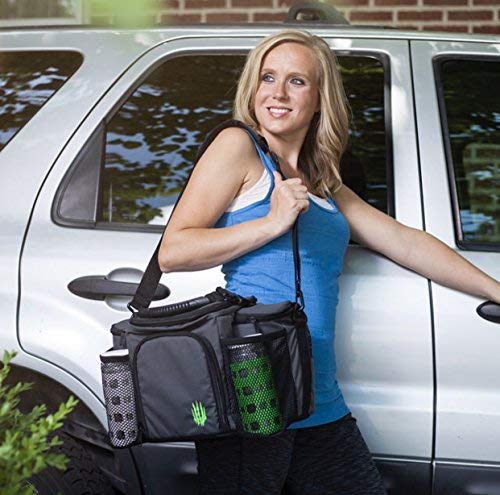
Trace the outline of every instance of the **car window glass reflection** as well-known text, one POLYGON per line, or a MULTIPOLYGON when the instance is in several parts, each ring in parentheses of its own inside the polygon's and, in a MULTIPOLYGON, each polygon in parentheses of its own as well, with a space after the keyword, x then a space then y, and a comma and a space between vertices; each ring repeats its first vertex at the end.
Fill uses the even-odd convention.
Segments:
POLYGON ((30 51, 32 52, 0 52, 0 152, 23 126, 33 117, 49 98, 55 94, 82 63, 82 57, 79 53, 66 51, 62 52, 45 51, 41 52, 30 51))
POLYGON ((500 63, 488 60, 448 60, 442 64, 441 80, 447 119, 449 142, 455 176, 462 232, 464 242, 475 243, 500 244, 500 203, 498 199, 498 189, 500 182, 500 101, 497 90, 500 86, 500 63))
MULTIPOLYGON (((107 125, 105 163, 102 178, 100 222, 135 224, 164 225, 171 207, 175 202, 194 162, 198 148, 210 130, 231 116, 237 81, 244 62, 244 55, 191 55, 170 59, 153 72, 132 94, 107 125)), ((353 113, 350 146, 343 159, 341 171, 348 185, 373 205, 383 211, 387 211, 387 173, 384 116, 384 71, 381 63, 374 58, 342 56, 339 60, 346 91, 353 113)))

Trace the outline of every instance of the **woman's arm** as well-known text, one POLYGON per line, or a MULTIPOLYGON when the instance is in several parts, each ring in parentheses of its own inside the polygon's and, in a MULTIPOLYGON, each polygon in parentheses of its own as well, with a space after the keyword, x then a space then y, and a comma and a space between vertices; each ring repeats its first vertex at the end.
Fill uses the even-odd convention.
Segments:
POLYGON ((205 152, 197 164, 185 190, 167 226, 158 257, 160 267, 164 272, 201 270, 219 265, 260 247, 283 234, 300 211, 307 209, 307 191, 299 179, 290 179, 276 186, 271 197, 271 211, 267 216, 224 228, 212 228, 240 190, 252 166, 252 161, 262 168, 261 162, 252 141, 244 130, 237 128, 229 128, 223 130, 205 152))
POLYGON ((344 185, 335 196, 336 203, 348 222, 351 232, 351 238, 358 243, 382 254, 402 265, 436 282, 448 287, 491 300, 500 304, 500 283, 473 265, 442 242, 430 234, 404 225, 369 205, 346 186, 344 185))

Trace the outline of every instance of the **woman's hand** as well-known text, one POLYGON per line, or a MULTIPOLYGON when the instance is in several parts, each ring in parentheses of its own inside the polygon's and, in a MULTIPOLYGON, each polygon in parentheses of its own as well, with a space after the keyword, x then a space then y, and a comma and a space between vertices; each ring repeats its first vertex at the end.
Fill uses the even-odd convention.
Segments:
POLYGON ((306 187, 299 178, 295 178, 284 180, 278 172, 273 172, 275 184, 271 197, 270 211, 267 216, 270 221, 277 225, 281 233, 288 231, 295 221, 299 214, 307 211, 309 207, 309 200, 306 187))

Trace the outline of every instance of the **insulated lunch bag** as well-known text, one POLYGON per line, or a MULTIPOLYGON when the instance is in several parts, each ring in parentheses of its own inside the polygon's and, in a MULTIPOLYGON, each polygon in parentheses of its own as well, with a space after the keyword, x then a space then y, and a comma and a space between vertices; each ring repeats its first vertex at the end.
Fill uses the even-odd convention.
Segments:
MULTIPOLYGON (((157 259, 160 245, 155 250, 129 308, 132 312, 131 317, 112 325, 113 348, 101 355, 101 367, 105 402, 108 419, 110 443, 115 447, 125 447, 146 442, 192 440, 236 434, 252 436, 277 434, 294 422, 309 417, 314 407, 312 350, 300 283, 300 261, 296 221, 292 233, 296 292, 294 301, 282 301, 275 304, 259 304, 255 297, 243 297, 219 287, 210 294, 169 305, 149 308, 161 276, 157 259)), ((226 127, 236 126, 244 128, 251 134, 265 153, 269 152, 265 139, 240 121, 228 120, 214 129, 200 148, 196 162, 219 132, 226 127)))

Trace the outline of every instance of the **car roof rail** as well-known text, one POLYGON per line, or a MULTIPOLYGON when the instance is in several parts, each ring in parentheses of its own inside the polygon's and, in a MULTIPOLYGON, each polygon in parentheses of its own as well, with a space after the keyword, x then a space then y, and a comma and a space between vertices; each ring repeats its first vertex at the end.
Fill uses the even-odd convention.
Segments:
POLYGON ((349 21, 345 18, 343 14, 333 6, 325 3, 317 2, 301 2, 291 6, 284 21, 285 24, 290 23, 308 23, 306 22, 342 25, 350 25, 349 21))

